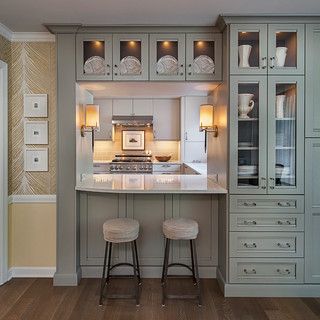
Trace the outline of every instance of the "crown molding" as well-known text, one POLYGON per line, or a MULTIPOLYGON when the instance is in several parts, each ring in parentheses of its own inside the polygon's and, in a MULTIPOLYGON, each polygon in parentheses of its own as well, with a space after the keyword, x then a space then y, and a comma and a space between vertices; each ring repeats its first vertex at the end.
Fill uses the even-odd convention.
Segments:
POLYGON ((14 32, 4 25, 0 23, 0 35, 1 35, 7 39, 12 42, 55 42, 55 35, 50 33, 51 32, 14 32))
POLYGON ((8 198, 8 204, 19 203, 56 203, 56 195, 10 195, 8 198))

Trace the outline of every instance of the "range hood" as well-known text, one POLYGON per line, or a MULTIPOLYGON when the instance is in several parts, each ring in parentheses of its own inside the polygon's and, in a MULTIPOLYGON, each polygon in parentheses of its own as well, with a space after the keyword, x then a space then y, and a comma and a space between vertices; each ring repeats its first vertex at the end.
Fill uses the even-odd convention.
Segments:
POLYGON ((112 119, 112 124, 114 125, 128 127, 151 127, 153 124, 153 116, 113 116, 112 119))

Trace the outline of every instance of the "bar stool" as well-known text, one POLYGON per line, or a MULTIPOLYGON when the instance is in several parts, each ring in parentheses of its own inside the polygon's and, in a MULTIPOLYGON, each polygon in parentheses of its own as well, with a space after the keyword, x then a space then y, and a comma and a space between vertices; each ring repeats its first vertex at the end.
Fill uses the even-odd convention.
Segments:
POLYGON ((138 257, 136 240, 139 234, 139 222, 135 220, 127 218, 120 218, 116 219, 111 219, 106 221, 103 225, 103 231, 104 239, 106 242, 104 260, 103 271, 102 273, 99 306, 103 306, 104 290, 109 283, 110 278, 131 277, 136 281, 135 292, 133 295, 122 295, 120 294, 106 295, 106 298, 116 299, 117 298, 121 299, 128 298, 136 299, 136 305, 139 306, 140 292, 139 286, 141 285, 140 269, 138 257), (131 247, 133 264, 129 263, 119 263, 111 266, 112 246, 115 243, 131 243, 131 247), (133 276, 128 275, 126 276, 110 276, 110 271, 120 266, 129 266, 133 267, 133 276), (108 255, 107 276, 106 273, 106 269, 107 257, 108 255))
POLYGON ((165 306, 165 299, 198 299, 198 305, 202 306, 202 301, 199 274, 198 268, 197 255, 195 241, 197 237, 199 228, 197 222, 193 220, 180 218, 181 219, 171 219, 163 221, 163 232, 166 238, 165 253, 164 261, 163 265, 161 282, 162 284, 162 306, 165 306), (168 276, 168 268, 173 266, 181 266, 189 269, 192 273, 193 282, 197 287, 197 294, 193 295, 168 295, 166 291, 167 281, 167 277, 179 277, 172 275, 168 276), (189 240, 190 242, 191 261, 192 265, 191 267, 185 264, 179 263, 168 263, 169 259, 170 244, 171 240, 189 240))

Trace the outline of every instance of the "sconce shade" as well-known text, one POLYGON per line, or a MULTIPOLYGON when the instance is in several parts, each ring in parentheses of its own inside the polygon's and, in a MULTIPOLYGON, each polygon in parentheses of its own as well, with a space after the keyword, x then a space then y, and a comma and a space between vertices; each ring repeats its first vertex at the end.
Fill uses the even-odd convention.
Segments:
POLYGON ((213 123, 214 109, 213 105, 207 104, 204 104, 200 105, 200 128, 204 129, 207 128, 213 128, 213 123))
POLYGON ((87 104, 85 108, 85 116, 86 122, 85 126, 88 127, 96 128, 99 127, 99 105, 91 104, 87 104))

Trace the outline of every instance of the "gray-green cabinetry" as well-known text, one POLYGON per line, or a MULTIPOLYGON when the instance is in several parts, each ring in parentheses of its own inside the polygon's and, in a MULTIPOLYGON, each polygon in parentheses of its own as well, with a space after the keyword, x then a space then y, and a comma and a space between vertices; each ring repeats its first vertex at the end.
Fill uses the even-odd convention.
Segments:
POLYGON ((305 178, 306 180, 306 189, 305 195, 306 199, 305 206, 305 220, 306 230, 305 235, 306 239, 305 252, 305 281, 308 283, 320 283, 320 254, 319 250, 320 238, 320 171, 319 167, 320 161, 320 138, 314 139, 306 139, 306 150, 305 154, 306 174, 305 178))
POLYGON ((148 34, 113 34, 113 80, 134 81, 144 81, 148 80, 148 34))
POLYGON ((306 137, 320 137, 320 61, 319 57, 320 49, 320 24, 308 24, 306 27, 306 95, 305 99, 306 103, 306 137))
POLYGON ((100 125, 98 131, 96 131, 94 136, 95 140, 112 140, 113 134, 112 136, 113 131, 112 120, 112 114, 113 110, 112 105, 112 100, 110 99, 94 99, 94 103, 99 105, 99 109, 100 125))
POLYGON ((76 66, 77 80, 112 80, 112 34, 78 34, 76 37, 76 66))
POLYGON ((150 34, 149 39, 149 60, 150 76, 150 80, 167 81, 175 80, 176 81, 185 81, 185 34, 150 34))

